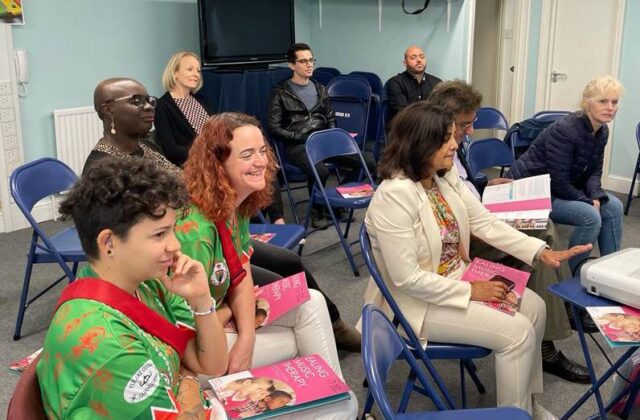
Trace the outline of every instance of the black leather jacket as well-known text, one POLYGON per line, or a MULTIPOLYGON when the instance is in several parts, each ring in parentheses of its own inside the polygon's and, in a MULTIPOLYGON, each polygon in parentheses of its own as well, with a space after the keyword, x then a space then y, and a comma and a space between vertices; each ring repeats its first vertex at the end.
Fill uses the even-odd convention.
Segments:
POLYGON ((315 84, 318 95, 318 101, 312 110, 308 110, 302 101, 288 85, 287 79, 272 88, 268 111, 268 122, 270 135, 283 142, 286 147, 303 144, 312 132, 335 127, 335 117, 326 88, 322 85, 312 80, 310 82, 315 84))

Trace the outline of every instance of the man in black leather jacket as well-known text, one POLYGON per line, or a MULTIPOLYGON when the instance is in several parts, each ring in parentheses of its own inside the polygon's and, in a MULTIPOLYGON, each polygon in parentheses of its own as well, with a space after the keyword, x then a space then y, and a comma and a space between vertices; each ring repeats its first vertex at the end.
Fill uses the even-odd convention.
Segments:
MULTIPOLYGON (((322 85, 311 79, 315 62, 312 51, 308 45, 303 43, 296 43, 288 50, 289 66, 293 72, 292 78, 279 83, 272 89, 268 111, 268 117, 269 133, 274 139, 283 143, 286 155, 290 163, 299 167, 304 171, 308 179, 309 193, 313 184, 313 173, 305 152, 305 142, 310 134, 317 131, 336 127, 335 117, 326 88, 322 85)), ((326 160, 340 166, 354 169, 347 177, 348 181, 357 178, 361 169, 358 156, 354 155, 326 160)), ((362 154, 371 173, 375 176, 376 170, 375 161, 370 153, 366 152, 362 154)), ((329 172, 325 165, 317 164, 316 169, 324 186, 329 176, 329 172)), ((323 213, 320 205, 316 210, 316 218, 323 213)))

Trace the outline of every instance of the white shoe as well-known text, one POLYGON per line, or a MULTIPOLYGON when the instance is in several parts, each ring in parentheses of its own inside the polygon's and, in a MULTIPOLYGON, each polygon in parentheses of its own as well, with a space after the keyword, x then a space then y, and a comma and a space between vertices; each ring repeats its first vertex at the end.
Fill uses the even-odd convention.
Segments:
POLYGON ((533 420, 557 420, 559 419, 536 401, 534 401, 533 404, 533 410, 532 416, 533 420))

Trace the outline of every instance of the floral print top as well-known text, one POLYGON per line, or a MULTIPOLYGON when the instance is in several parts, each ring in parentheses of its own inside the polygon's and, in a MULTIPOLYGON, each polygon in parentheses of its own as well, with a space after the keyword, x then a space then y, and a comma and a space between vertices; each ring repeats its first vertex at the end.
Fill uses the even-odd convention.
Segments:
POLYGON ((424 188, 440 229, 440 235, 442 243, 442 251, 438 269, 438 275, 447 276, 457 269, 462 260, 459 250, 460 234, 458 224, 449 206, 436 184, 434 183, 432 188, 424 188))

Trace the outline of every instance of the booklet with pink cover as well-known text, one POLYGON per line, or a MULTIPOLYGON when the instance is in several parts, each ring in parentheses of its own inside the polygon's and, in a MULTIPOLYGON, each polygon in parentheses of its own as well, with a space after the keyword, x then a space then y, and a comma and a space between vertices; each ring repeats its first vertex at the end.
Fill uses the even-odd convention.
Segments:
POLYGON ((640 310, 626 306, 606 306, 602 307, 586 307, 587 311, 594 321, 611 348, 636 346, 640 345, 640 310))
POLYGON ((488 186, 484 190, 482 197, 482 202, 488 210, 501 220, 520 230, 527 230, 546 229, 551 208, 550 179, 549 173, 537 176, 515 180, 510 183, 488 186))
MULTIPOLYGON (((276 281, 261 287, 256 287, 255 292, 255 304, 256 318, 255 322, 256 328, 270 324, 277 319, 292 309, 302 304, 310 299, 305 273, 301 272, 276 281)), ((235 323, 232 319, 225 326, 225 331, 230 332, 238 332, 235 323)))
POLYGON ((30 366, 36 358, 42 351, 44 349, 40 348, 40 349, 31 354, 16 361, 10 362, 9 369, 13 372, 20 374, 30 366))
POLYGON ((492 262, 479 258, 475 258, 467 268, 461 280, 468 281, 485 281, 490 280, 503 282, 508 286, 509 290, 506 301, 500 303, 496 302, 476 302, 488 306, 510 315, 514 316, 518 309, 525 289, 530 276, 530 273, 512 268, 501 264, 492 262))
POLYGON ((273 232, 270 232, 266 233, 260 233, 252 234, 250 235, 251 239, 256 240, 267 243, 268 242, 272 240, 276 235, 277 234, 273 232))
POLYGON ((349 388, 320 355, 313 354, 217 378, 209 379, 210 390, 204 390, 213 407, 214 419, 233 420, 242 418, 257 419, 265 419, 332 403, 350 398, 349 388))
POLYGON ((346 187, 337 187, 336 189, 339 194, 344 198, 359 198, 372 196, 374 194, 374 190, 372 186, 368 184, 363 184, 359 185, 346 187))

